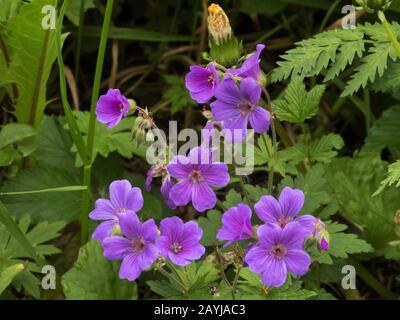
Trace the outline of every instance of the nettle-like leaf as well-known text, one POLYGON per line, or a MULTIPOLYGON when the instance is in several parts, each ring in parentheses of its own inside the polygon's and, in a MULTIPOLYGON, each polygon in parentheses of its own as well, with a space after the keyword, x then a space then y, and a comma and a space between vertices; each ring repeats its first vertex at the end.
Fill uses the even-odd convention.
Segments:
POLYGON ((42 28, 42 21, 43 18, 42 9, 45 5, 57 6, 57 0, 35 0, 24 4, 17 15, 8 22, 7 27, 8 38, 6 40, 6 45, 12 52, 10 59, 11 62, 7 74, 3 77, 2 81, 6 83, 16 83, 18 90, 18 99, 15 108, 15 114, 19 122, 36 126, 39 126, 47 103, 46 98, 46 84, 50 74, 51 68, 56 58, 57 51, 56 44, 56 30, 42 28))
POLYGON ((400 105, 396 105, 383 112, 381 116, 370 130, 365 142, 363 149, 364 151, 378 150, 380 151, 386 148, 396 148, 400 149, 400 141, 397 137, 399 136, 400 110, 400 105))
POLYGON ((265 287, 262 282, 259 275, 250 271, 248 268, 242 268, 240 272, 240 279, 238 282, 238 287, 241 291, 241 299, 262 300, 304 300, 312 297, 316 295, 316 293, 312 291, 303 289, 301 287, 301 281, 292 281, 289 276, 286 282, 282 287, 276 288, 272 287, 268 288, 265 287))
POLYGON ((304 175, 301 174, 294 179, 288 176, 287 176, 280 182, 279 186, 279 190, 282 190, 285 186, 289 186, 293 188, 299 188, 304 192, 305 196, 305 202, 301 214, 311 214, 323 206, 328 205, 331 201, 331 197, 328 191, 327 185, 328 181, 326 177, 326 171, 325 167, 321 164, 316 164, 304 175))
POLYGON ((400 160, 399 160, 394 163, 388 166, 388 172, 387 176, 381 183, 379 189, 372 195, 374 196, 379 195, 384 189, 393 185, 397 188, 400 187, 400 160))
POLYGON ((273 170, 283 176, 291 168, 287 168, 287 165, 283 159, 281 159, 281 154, 278 152, 275 158, 274 149, 271 138, 266 134, 261 134, 257 140, 257 144, 254 149, 254 166, 260 166, 268 163, 268 170, 273 170))
MULTIPOLYGON (((34 221, 37 222, 42 220, 53 221, 63 220, 69 222, 77 218, 80 214, 81 192, 58 193, 41 193, 33 194, 11 195, 4 196, 2 200, 5 205, 12 215, 19 217, 29 213, 34 221)), ((57 188, 66 186, 81 185, 79 170, 75 169, 74 174, 69 171, 57 168, 38 165, 32 168, 20 171, 13 179, 8 179, 0 189, 0 192, 19 192, 52 188, 57 188)))
POLYGON ((137 299, 137 287, 136 282, 130 282, 126 280, 122 280, 118 278, 119 263, 106 260, 103 255, 101 244, 97 241, 92 240, 80 249, 78 259, 71 269, 63 275, 61 282, 66 299, 79 300, 109 300, 113 299, 122 300, 128 300, 137 299))
POLYGON ((323 136, 319 139, 315 140, 308 144, 303 143, 301 142, 297 143, 293 146, 278 152, 282 160, 289 161, 294 164, 297 164, 304 161, 308 163, 311 162, 319 162, 326 163, 338 155, 337 150, 343 149, 344 142, 340 135, 331 133, 323 136))
POLYGON ((201 243, 206 246, 212 246, 217 245, 218 241, 219 242, 216 238, 217 233, 220 227, 221 227, 222 215, 218 210, 211 210, 207 212, 207 217, 199 217, 198 222, 199 226, 203 231, 203 236, 201 240, 201 243))
POLYGON ((375 80, 373 85, 371 89, 376 92, 391 93, 398 101, 400 98, 399 94, 400 84, 400 61, 396 61, 396 62, 389 60, 387 68, 383 76, 375 80))
MULTIPOLYGON (((0 224, 0 270, 2 275, 8 279, 9 283, 13 283, 19 292, 23 288, 29 293, 36 298, 40 297, 39 281, 33 273, 40 272, 40 268, 32 260, 33 257, 29 255, 11 235, 3 224, 0 224), (15 267, 19 270, 12 270, 11 266, 15 267)), ((41 222, 37 225, 31 226, 31 217, 25 214, 18 222, 19 227, 28 240, 32 245, 37 253, 42 256, 47 256, 60 253, 60 250, 52 245, 46 243, 58 237, 62 228, 65 226, 65 222, 41 222)))
POLYGON ((373 193, 378 189, 381 182, 385 177, 387 170, 387 163, 381 160, 379 155, 375 154, 367 154, 363 153, 353 158, 342 158, 333 160, 329 165, 326 171, 326 177, 329 181, 328 190, 332 196, 332 201, 336 202, 342 215, 354 223, 360 229, 359 235, 373 246, 377 255, 385 255, 386 258, 400 259, 400 252, 391 245, 392 241, 399 239, 395 231, 396 226, 393 218, 400 205, 400 199, 397 189, 389 188, 384 192, 372 198, 373 193))
POLYGON ((147 281, 147 283, 150 287, 152 291, 160 295, 161 297, 171 299, 209 299, 214 298, 210 290, 214 287, 218 287, 220 278, 219 271, 211 262, 204 261, 200 263, 193 262, 189 266, 183 267, 177 267, 174 275, 183 283, 187 290, 186 291, 174 282, 170 280, 157 280, 147 281))
POLYGON ((286 121, 294 123, 299 123, 311 118, 317 113, 320 100, 325 90, 325 85, 318 85, 309 91, 307 92, 302 77, 293 78, 284 92, 283 96, 272 102, 273 110, 278 119, 282 121, 286 121))
POLYGON ((164 100, 170 101, 171 106, 171 110, 172 114, 173 114, 187 107, 196 106, 198 103, 191 99, 188 91, 185 86, 184 80, 181 76, 171 75, 164 75, 164 80, 168 86, 166 90, 164 91, 163 96, 164 100))
POLYGON ((306 39, 296 43, 296 48, 287 51, 285 55, 280 57, 284 60, 277 63, 279 67, 274 70, 271 77, 272 81, 275 82, 287 79, 293 76, 300 75, 303 77, 309 77, 319 75, 321 71, 328 68, 333 70, 328 73, 328 79, 340 72, 346 66, 346 62, 351 64, 356 54, 360 57, 364 49, 363 34, 359 29, 351 30, 344 30, 336 29, 329 31, 323 32, 316 35, 309 39, 306 39), (337 59, 336 55, 341 55, 337 59), (338 66, 334 65, 337 61, 338 66))
MULTIPOLYGON (((341 95, 342 97, 354 94, 361 88, 365 88, 367 84, 376 80, 377 76, 382 77, 390 61, 396 61, 398 57, 392 44, 381 23, 370 24, 358 25, 355 30, 344 30, 336 29, 317 34, 311 38, 296 43, 296 48, 289 50, 286 54, 282 56, 283 61, 278 62, 279 67, 274 70, 271 77, 273 82, 284 80, 299 75, 302 77, 311 77, 321 74, 325 74, 324 82, 334 79, 358 58, 359 63, 341 95)), ((396 22, 392 22, 391 26, 396 35, 400 35, 400 25, 396 22)))
POLYGON ((7 166, 14 162, 21 160, 22 158, 31 155, 35 151, 37 146, 36 141, 36 130, 32 126, 24 124, 16 123, 11 123, 6 125, 1 129, 0 134, 0 166, 7 166))
MULTIPOLYGON (((146 157, 146 146, 144 145, 144 141, 135 141, 132 133, 137 126, 135 122, 137 118, 133 117, 125 117, 115 128, 108 129, 104 124, 96 123, 94 138, 94 155, 99 154, 106 158, 111 152, 117 152, 124 157, 130 158, 134 155, 144 158, 146 157)), ((74 114, 77 120, 77 124, 85 139, 88 133, 90 112, 76 112, 74 114)), ((79 156, 77 154, 77 165, 81 166, 82 162, 79 156)), ((72 151, 76 152, 76 147, 74 146, 72 151)))

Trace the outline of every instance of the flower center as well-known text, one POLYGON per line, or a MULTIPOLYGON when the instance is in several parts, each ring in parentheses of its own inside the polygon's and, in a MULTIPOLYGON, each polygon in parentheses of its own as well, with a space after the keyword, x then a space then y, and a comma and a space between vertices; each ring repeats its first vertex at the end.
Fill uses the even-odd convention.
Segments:
POLYGON ((193 180, 192 181, 192 182, 197 183, 201 181, 203 180, 201 179, 203 179, 200 171, 198 170, 193 170, 189 175, 189 179, 193 180))
POLYGON ((247 115, 253 111, 254 107, 250 102, 246 101, 240 101, 237 105, 238 108, 240 113, 242 116, 246 116, 247 115))
POLYGON ((278 259, 282 259, 286 256, 287 252, 287 248, 282 244, 278 244, 278 245, 273 246, 270 252, 270 254, 274 257, 278 259))
POLYGON ((135 252, 139 252, 143 250, 145 247, 145 240, 142 238, 136 238, 138 239, 133 239, 132 241, 132 245, 133 249, 135 252))
POLYGON ((115 213, 118 214, 125 214, 127 213, 127 209, 125 208, 117 208, 116 210, 115 208, 115 213))
POLYGON ((208 78, 208 82, 212 85, 214 84, 215 78, 214 80, 214 75, 212 74, 210 74, 208 78))
POLYGON ((291 217, 284 217, 280 218, 277 222, 280 227, 283 228, 290 222, 293 220, 291 217))
POLYGON ((182 250, 182 246, 178 243, 177 242, 173 243, 170 247, 170 250, 177 254, 178 252, 179 254, 182 250))
POLYGON ((120 113, 123 113, 124 109, 124 107, 122 103, 119 104, 119 109, 120 113))

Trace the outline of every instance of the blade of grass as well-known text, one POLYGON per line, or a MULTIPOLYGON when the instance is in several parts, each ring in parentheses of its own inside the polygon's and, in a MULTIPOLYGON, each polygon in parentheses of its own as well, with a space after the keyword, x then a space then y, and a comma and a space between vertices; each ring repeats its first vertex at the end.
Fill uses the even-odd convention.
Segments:
POLYGON ((77 148, 77 150, 81 158, 84 163, 88 161, 88 153, 80 131, 72 112, 72 109, 68 101, 66 80, 64 70, 64 66, 62 54, 61 41, 61 36, 63 19, 65 14, 65 11, 69 4, 71 0, 65 0, 61 8, 60 13, 57 24, 57 59, 59 67, 60 90, 62 103, 66 119, 70 132, 72 138, 77 148))
POLYGON ((95 75, 93 84, 91 102, 89 124, 87 142, 89 161, 84 167, 83 184, 88 188, 83 193, 83 200, 81 216, 81 243, 84 244, 88 241, 88 213, 90 209, 90 194, 91 174, 92 164, 94 160, 93 155, 94 138, 96 123, 96 114, 95 116, 96 105, 99 97, 102 73, 103 69, 105 53, 109 32, 114 2, 113 0, 107 0, 102 29, 96 65, 95 75))
POLYGON ((10 215, 7 209, 0 200, 0 222, 4 224, 10 233, 18 242, 25 250, 27 254, 34 258, 36 262, 40 265, 44 265, 45 263, 44 259, 37 254, 35 249, 23 233, 15 221, 10 215))
POLYGON ((65 187, 61 187, 44 189, 34 190, 29 191, 11 192, 0 193, 0 196, 17 195, 33 194, 42 193, 62 192, 66 192, 81 191, 85 190, 88 188, 85 186, 67 186, 65 187))

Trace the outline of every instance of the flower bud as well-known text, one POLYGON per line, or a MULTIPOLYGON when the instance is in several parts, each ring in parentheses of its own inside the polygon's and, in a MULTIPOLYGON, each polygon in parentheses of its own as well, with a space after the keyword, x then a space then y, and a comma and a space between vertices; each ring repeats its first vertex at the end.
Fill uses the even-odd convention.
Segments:
POLYGON ((210 54, 210 58, 227 67, 234 65, 238 61, 242 47, 241 43, 233 35, 229 20, 223 9, 218 4, 211 4, 208 8, 208 28, 210 36, 209 38, 210 54))
POLYGON ((213 121, 213 116, 211 111, 206 109, 203 109, 202 112, 202 114, 207 120, 212 121, 213 121))
POLYGON ((392 2, 392 0, 356 0, 356 1, 359 5, 363 7, 364 10, 370 13, 373 13, 379 11, 383 11, 388 9, 392 2))
POLYGON ((329 249, 329 245, 330 237, 327 229, 325 225, 322 221, 318 219, 318 220, 315 224, 314 235, 319 245, 322 250, 326 251, 329 249))
POLYGON ((132 99, 128 99, 128 101, 130 105, 130 112, 132 113, 136 111, 137 105, 136 101, 132 99))

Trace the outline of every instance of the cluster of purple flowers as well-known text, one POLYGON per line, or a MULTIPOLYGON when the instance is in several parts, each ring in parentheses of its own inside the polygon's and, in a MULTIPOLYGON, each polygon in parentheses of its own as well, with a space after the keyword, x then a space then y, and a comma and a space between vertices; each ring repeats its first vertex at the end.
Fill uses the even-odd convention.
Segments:
POLYGON ((178 266, 185 266, 198 259, 204 254, 205 248, 200 243, 202 236, 202 230, 198 227, 197 223, 192 221, 185 223, 178 217, 165 218, 160 223, 160 232, 153 218, 142 222, 136 213, 143 207, 143 199, 140 189, 131 186, 130 182, 125 180, 111 182, 110 189, 110 199, 97 199, 95 208, 89 215, 91 219, 104 221, 97 227, 92 236, 96 240, 101 241, 105 257, 110 260, 122 260, 119 275, 121 279, 136 280, 144 270, 150 268, 160 255, 178 266))
MULTIPOLYGON (((110 184, 110 199, 97 199, 95 208, 90 214, 90 219, 103 221, 96 229, 93 234, 93 239, 101 241, 105 257, 110 260, 122 260, 119 274, 121 279, 127 279, 132 281, 138 278, 143 271, 151 267, 159 256, 169 259, 174 265, 185 266, 198 259, 205 253, 205 248, 200 242, 203 233, 195 221, 185 223, 178 217, 165 218, 160 223, 160 231, 152 218, 143 222, 138 217, 137 212, 143 207, 143 199, 140 189, 131 186, 130 182, 126 180, 119 180, 110 184)), ((257 215, 265 224, 258 227, 256 236, 251 222, 252 214, 251 208, 245 204, 240 204, 227 210, 222 216, 222 225, 217 234, 217 239, 226 241, 225 247, 237 241, 257 238, 257 242, 249 244, 244 260, 250 270, 260 274, 265 285, 278 287, 284 284, 288 272, 297 275, 303 275, 308 271, 311 261, 309 256, 304 250, 304 241, 311 236, 318 239, 323 250, 327 250, 329 238, 320 235, 327 235, 326 230, 322 221, 310 215, 297 216, 303 206, 304 200, 304 195, 301 190, 285 187, 278 200, 271 196, 263 196, 255 206, 255 211, 257 215)))
MULTIPOLYGON (((256 48, 256 52, 246 59, 239 68, 225 70, 221 75, 222 81, 220 81, 218 72, 212 62, 205 67, 197 66, 192 66, 185 79, 186 86, 189 91, 192 98, 199 103, 208 103, 213 97, 217 98, 210 104, 212 114, 214 121, 221 123, 223 129, 232 130, 241 130, 244 139, 249 122, 256 133, 263 133, 268 131, 270 123, 270 116, 269 112, 258 105, 261 98, 261 93, 260 80, 261 76, 260 61, 260 55, 265 46, 259 43, 256 48)), ((209 122, 207 129, 213 122, 209 122)))
POLYGON ((160 165, 149 169, 147 183, 147 189, 150 190, 152 178, 156 173, 161 174, 163 182, 162 181, 161 192, 167 204, 172 210, 177 206, 185 206, 191 201, 193 206, 197 211, 202 212, 215 207, 217 200, 216 195, 212 187, 225 187, 229 182, 230 178, 227 165, 221 162, 213 162, 212 156, 210 149, 202 147, 195 147, 189 152, 188 156, 179 155, 174 157, 167 166, 160 165), (175 180, 175 184, 173 183, 171 177, 175 180))
POLYGON ((249 244, 244 259, 250 270, 260 274, 263 282, 267 286, 279 287, 285 283, 288 272, 295 275, 304 275, 309 269, 311 262, 309 255, 304 250, 304 243, 307 238, 315 237, 319 240, 322 249, 328 250, 328 238, 320 236, 321 232, 327 233, 323 222, 310 215, 297 216, 303 207, 304 201, 304 195, 301 190, 285 187, 282 191, 278 200, 271 196, 264 196, 256 203, 254 208, 257 215, 265 224, 258 227, 256 233, 251 223, 252 213, 250 207, 245 204, 241 204, 226 211, 222 218, 222 225, 217 234, 217 239, 227 241, 225 247, 236 241, 252 239, 256 238, 258 242, 249 244))

